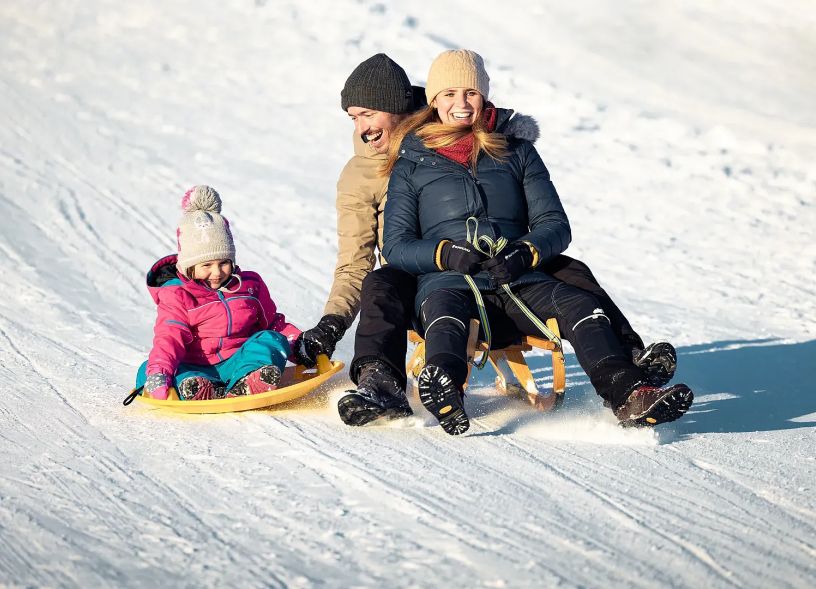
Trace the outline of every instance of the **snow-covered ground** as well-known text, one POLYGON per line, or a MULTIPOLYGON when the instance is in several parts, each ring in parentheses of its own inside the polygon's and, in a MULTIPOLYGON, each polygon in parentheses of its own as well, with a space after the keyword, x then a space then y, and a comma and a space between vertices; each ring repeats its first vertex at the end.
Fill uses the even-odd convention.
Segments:
MULTIPOLYGON (((816 206, 815 11, 810 0, 695 3, 584 0, 544 2, 262 0, 117 2, 106 0, 15 2, 0 4, 0 259, 4 281, 0 321, 0 586, 540 587, 812 587, 816 573, 816 395, 811 374, 816 362, 816 206), (647 341, 670 339, 680 348, 679 378, 695 388, 697 402, 685 419, 650 431, 621 431, 595 396, 573 358, 568 357, 568 398, 563 412, 545 417, 491 391, 491 374, 478 374, 467 405, 475 420, 467 436, 447 437, 419 405, 415 417, 386 427, 346 428, 338 419, 333 402, 349 383, 344 376, 302 402, 250 414, 180 417, 120 404, 150 346, 154 306, 142 283, 152 260, 173 250, 179 199, 189 185, 208 183, 220 190, 237 238, 239 264, 264 274, 282 311, 303 328, 318 320, 331 280, 335 248, 334 183, 351 150, 351 126, 339 108, 339 90, 356 63, 383 50, 422 84, 432 57, 449 47, 471 47, 486 57, 494 101, 537 117, 543 132, 537 146, 549 167, 574 227, 570 254, 587 260, 647 341)), ((539 356, 530 362, 546 387, 548 359, 539 356)), ((352 338, 347 336, 335 357, 349 362, 352 338)))

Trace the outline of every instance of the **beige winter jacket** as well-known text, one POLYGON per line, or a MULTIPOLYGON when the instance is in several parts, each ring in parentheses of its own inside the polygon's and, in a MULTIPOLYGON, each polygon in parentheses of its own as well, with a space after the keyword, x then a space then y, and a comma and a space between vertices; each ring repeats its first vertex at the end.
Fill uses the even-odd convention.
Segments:
POLYGON ((337 215, 338 252, 334 278, 324 313, 342 316, 349 327, 359 311, 362 281, 375 265, 375 247, 381 252, 383 231, 383 216, 389 178, 380 176, 379 169, 386 158, 386 154, 378 154, 368 145, 363 143, 358 134, 354 133, 354 155, 345 166, 338 180, 336 205, 337 215))

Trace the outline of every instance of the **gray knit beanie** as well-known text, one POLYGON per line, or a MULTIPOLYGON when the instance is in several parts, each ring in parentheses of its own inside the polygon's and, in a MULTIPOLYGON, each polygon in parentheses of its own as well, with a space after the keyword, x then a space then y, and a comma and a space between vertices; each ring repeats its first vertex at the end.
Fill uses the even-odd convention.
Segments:
POLYGON ((185 193, 181 205, 184 212, 177 229, 178 256, 176 267, 181 274, 187 275, 188 269, 199 263, 222 259, 231 259, 235 264, 235 247, 227 219, 221 215, 221 197, 211 186, 199 185, 192 188, 185 193))
POLYGON ((353 106, 395 114, 402 114, 411 112, 415 109, 414 92, 407 75, 401 67, 384 53, 379 53, 364 61, 356 67, 347 80, 341 92, 341 107, 344 111, 353 106))

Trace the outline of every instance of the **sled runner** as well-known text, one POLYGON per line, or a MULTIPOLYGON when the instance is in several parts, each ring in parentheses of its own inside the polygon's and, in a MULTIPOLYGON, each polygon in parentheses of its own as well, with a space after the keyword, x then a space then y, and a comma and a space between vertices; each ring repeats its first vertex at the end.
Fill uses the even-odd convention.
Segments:
MULTIPOLYGON (((545 412, 557 409, 563 402, 566 379, 564 357, 560 346, 555 342, 535 336, 524 336, 518 344, 499 349, 489 349, 488 360, 497 372, 496 387, 501 393, 521 398, 537 409, 545 412), (548 350, 552 353, 553 379, 552 392, 543 394, 538 388, 523 354, 534 349, 548 350)), ((425 340, 414 331, 409 331, 409 339, 416 347, 407 365, 407 372, 414 377, 415 381, 425 364, 425 340)), ((473 359, 477 352, 485 353, 487 347, 484 342, 477 341, 479 322, 471 319, 468 349, 469 368, 473 365, 473 359)), ((556 320, 551 318, 545 324, 560 339, 560 333, 556 320)))
POLYGON ((263 408, 300 398, 309 394, 343 368, 344 364, 338 361, 330 361, 325 355, 319 355, 317 361, 317 366, 313 369, 307 369, 299 365, 286 368, 281 379, 282 386, 274 390, 260 394, 208 400, 180 400, 175 389, 170 389, 170 394, 167 400, 153 399, 137 389, 133 390, 123 403, 127 405, 134 399, 143 404, 173 412, 190 413, 219 413, 243 411, 263 408))

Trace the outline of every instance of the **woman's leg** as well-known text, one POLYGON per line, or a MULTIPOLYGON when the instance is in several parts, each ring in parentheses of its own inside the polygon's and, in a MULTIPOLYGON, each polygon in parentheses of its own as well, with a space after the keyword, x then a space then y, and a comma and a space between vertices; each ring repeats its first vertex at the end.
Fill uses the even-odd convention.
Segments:
POLYGON ((441 289, 431 293, 423 303, 420 312, 420 318, 424 332, 426 364, 431 364, 443 368, 454 381, 457 387, 462 388, 468 375, 467 356, 467 347, 470 320, 477 316, 473 295, 470 291, 449 289, 441 289))
POLYGON ((469 420, 464 410, 463 387, 468 374, 467 357, 467 347, 470 319, 476 316, 473 294, 469 291, 443 289, 434 292, 423 302, 420 317, 424 330, 426 363, 417 379, 420 399, 426 409, 435 416, 446 433, 456 435, 463 433, 469 428, 469 420))
MULTIPOLYGON (((633 364, 632 359, 612 328, 611 320, 601 309, 597 299, 588 292, 562 282, 553 281, 521 286, 516 293, 533 313, 543 321, 550 317, 556 317, 563 338, 570 342, 575 350, 577 358, 599 395, 613 407, 620 406, 627 396, 643 379, 642 370, 633 364)), ((540 335, 537 328, 509 298, 504 294, 506 312, 523 334, 540 335)))
POLYGON ((558 280, 591 293, 597 300, 600 306, 611 321, 612 328, 626 350, 638 366, 643 368, 647 382, 656 386, 663 386, 673 378, 676 369, 677 359, 675 348, 669 342, 655 342, 646 346, 641 338, 634 330, 627 319, 605 291, 598 283, 588 266, 580 261, 564 255, 559 255, 542 265, 543 270, 558 280))
MULTIPOLYGON (((560 282, 552 283, 547 282, 520 287, 518 294, 541 320, 551 316, 558 320, 562 336, 573 345, 579 362, 589 377, 596 391, 611 407, 623 426, 650 426, 678 419, 690 408, 694 394, 684 383, 662 388, 645 385, 645 371, 634 364, 628 352, 617 338, 606 315, 597 306, 597 300, 587 292, 560 282)), ((506 309, 523 333, 536 334, 536 328, 507 296, 506 309)))
POLYGON ((586 291, 593 295, 610 320, 613 331, 630 354, 634 350, 643 350, 644 344, 640 336, 636 333, 623 313, 612 300, 605 290, 601 287, 589 268, 585 263, 562 254, 543 264, 539 268, 558 280, 586 291))

